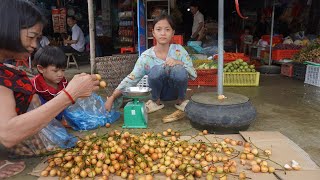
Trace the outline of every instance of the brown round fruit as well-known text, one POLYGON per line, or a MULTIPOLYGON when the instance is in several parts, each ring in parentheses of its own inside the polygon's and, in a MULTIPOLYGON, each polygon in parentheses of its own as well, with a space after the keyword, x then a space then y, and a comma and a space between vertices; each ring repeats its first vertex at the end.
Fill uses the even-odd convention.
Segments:
POLYGON ((97 80, 101 80, 101 75, 97 74, 95 74, 97 79, 97 80))
POLYGON ((100 87, 104 88, 108 85, 107 84, 105 81, 100 81, 100 87))
POLYGON ((110 123, 106 123, 105 127, 106 125, 106 128, 108 128, 112 125, 110 123))

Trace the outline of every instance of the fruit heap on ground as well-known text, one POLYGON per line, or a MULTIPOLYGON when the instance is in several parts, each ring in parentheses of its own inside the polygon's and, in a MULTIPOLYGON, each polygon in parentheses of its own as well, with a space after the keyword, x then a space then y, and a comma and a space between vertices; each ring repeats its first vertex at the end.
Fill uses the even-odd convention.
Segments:
POLYGON ((226 64, 224 66, 224 72, 256 72, 255 67, 254 65, 248 65, 248 63, 243 61, 242 59, 238 59, 234 61, 226 64))
MULTIPOLYGON (((47 161, 48 165, 41 173, 41 176, 57 176, 63 179, 74 179, 87 178, 108 179, 109 176, 119 176, 124 179, 153 179, 155 175, 157 176, 161 175, 173 180, 180 179, 190 179, 201 178, 212 179, 216 178, 221 179, 226 179, 232 176, 240 179, 244 179, 248 178, 244 170, 259 173, 272 173, 277 170, 273 166, 278 164, 270 159, 272 152, 268 149, 264 150, 256 147, 254 144, 227 138, 223 139, 213 135, 211 142, 208 138, 206 130, 194 136, 185 136, 181 141, 180 132, 169 129, 161 133, 145 132, 138 134, 132 134, 128 132, 121 132, 117 130, 111 131, 107 134, 99 136, 95 133, 86 136, 82 139, 78 141, 76 147, 70 149, 62 150, 49 157, 47 161), (208 140, 207 142, 196 140, 200 137, 208 140)), ((285 167, 280 164, 278 170, 285 171, 285 167)))

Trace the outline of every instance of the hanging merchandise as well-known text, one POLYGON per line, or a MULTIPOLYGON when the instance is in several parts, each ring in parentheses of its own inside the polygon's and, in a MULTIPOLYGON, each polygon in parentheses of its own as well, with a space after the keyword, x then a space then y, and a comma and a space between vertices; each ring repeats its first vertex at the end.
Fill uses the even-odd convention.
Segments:
POLYGON ((66 33, 67 31, 66 22, 67 12, 66 8, 62 8, 58 9, 52 9, 52 13, 53 29, 54 33, 66 33))
POLYGON ((53 29, 54 33, 59 33, 60 31, 59 23, 60 21, 60 13, 59 9, 52 9, 52 15, 53 29))
POLYGON ((59 27, 60 29, 60 33, 66 33, 67 31, 66 23, 67 13, 67 9, 65 8, 60 8, 60 17, 59 21, 60 27, 59 27))
POLYGON ((248 17, 245 17, 241 14, 239 5, 238 0, 235 0, 236 8, 236 10, 239 16, 243 19, 248 19, 248 17))

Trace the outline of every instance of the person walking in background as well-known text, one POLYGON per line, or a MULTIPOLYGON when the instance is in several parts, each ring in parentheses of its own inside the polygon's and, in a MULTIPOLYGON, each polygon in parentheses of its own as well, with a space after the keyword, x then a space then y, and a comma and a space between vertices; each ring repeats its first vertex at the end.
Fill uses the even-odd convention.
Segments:
POLYGON ((190 10, 193 15, 193 22, 192 31, 191 40, 198 40, 200 31, 201 31, 204 26, 204 18, 203 14, 199 11, 199 5, 197 3, 193 2, 190 5, 190 10))

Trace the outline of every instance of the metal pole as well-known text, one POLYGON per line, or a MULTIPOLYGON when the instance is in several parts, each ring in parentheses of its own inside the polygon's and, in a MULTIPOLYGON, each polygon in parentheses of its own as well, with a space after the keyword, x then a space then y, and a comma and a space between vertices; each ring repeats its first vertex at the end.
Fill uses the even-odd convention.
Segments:
POLYGON ((273 8, 272 13, 271 26, 270 41, 269 57, 269 61, 268 64, 270 67, 272 60, 272 53, 273 37, 274 21, 274 15, 275 7, 275 3, 273 0, 273 8))
POLYGON ((224 59, 223 55, 224 43, 224 0, 219 0, 218 20, 218 95, 223 95, 223 63, 224 59))
POLYGON ((89 29, 90 45, 90 58, 91 70, 91 74, 93 74, 95 69, 95 42, 94 23, 93 6, 93 0, 88 0, 88 9, 89 25, 89 29))

